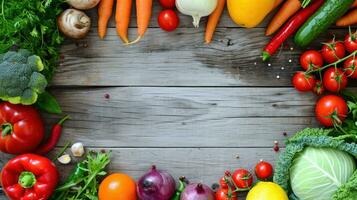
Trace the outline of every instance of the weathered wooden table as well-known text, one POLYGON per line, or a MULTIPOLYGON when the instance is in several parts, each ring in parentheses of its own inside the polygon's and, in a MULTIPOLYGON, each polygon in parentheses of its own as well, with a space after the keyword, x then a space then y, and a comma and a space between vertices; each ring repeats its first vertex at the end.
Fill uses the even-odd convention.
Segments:
MULTIPOLYGON (((313 111, 315 97, 311 94, 300 94, 293 89, 290 82, 293 71, 299 70, 298 59, 300 50, 291 48, 291 41, 270 63, 263 63, 260 58, 261 50, 269 38, 264 36, 266 22, 256 29, 241 29, 231 21, 227 13, 224 14, 212 44, 207 45, 203 43, 205 20, 203 20, 199 29, 193 28, 190 17, 180 15, 181 25, 174 33, 166 33, 159 28, 156 20, 161 7, 155 3, 151 26, 140 43, 130 46, 123 45, 116 33, 113 19, 111 22, 107 37, 103 42, 98 38, 96 28, 96 10, 88 11, 93 20, 93 27, 88 37, 79 41, 69 41, 62 47, 63 57, 50 90, 58 99, 64 111, 73 118, 65 124, 64 133, 58 148, 62 147, 68 141, 84 143, 88 149, 100 150, 104 149, 113 151, 110 172, 125 172, 138 179, 153 163, 177 177, 184 175, 192 182, 200 181, 210 185, 218 181, 226 169, 234 170, 241 167, 251 169, 261 159, 273 162, 277 159, 278 153, 273 151, 274 141, 278 141, 283 150, 284 132, 289 136, 306 127, 316 126, 313 111)), ((130 38, 136 38, 136 19, 133 14, 130 31, 130 38)), ((72 166, 58 165, 64 177, 71 170, 72 166)), ((45 115, 49 127, 59 117, 45 115)), ((11 157, 0 153, 1 166, 11 157)), ((346 30, 330 30, 338 36, 345 34, 346 30)), ((321 40, 328 37, 328 32, 321 40)), ((315 46, 320 42, 316 41, 315 46)))

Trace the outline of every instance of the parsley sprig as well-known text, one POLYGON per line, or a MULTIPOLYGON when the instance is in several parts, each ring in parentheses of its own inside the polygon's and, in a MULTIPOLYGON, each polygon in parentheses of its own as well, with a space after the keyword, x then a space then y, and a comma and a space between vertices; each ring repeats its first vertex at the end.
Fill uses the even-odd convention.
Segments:
POLYGON ((1 0, 0 15, 0 54, 6 52, 14 46, 30 50, 34 54, 40 56, 45 66, 44 74, 48 80, 51 80, 59 58, 59 46, 63 43, 64 39, 59 32, 56 21, 58 15, 62 12, 63 0, 1 0))

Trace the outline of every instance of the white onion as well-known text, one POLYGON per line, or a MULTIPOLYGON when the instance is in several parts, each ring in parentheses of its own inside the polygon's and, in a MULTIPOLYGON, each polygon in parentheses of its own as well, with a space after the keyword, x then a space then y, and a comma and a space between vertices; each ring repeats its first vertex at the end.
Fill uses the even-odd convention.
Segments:
POLYGON ((217 6, 218 1, 216 0, 176 0, 176 6, 179 11, 183 14, 187 15, 191 15, 193 18, 193 24, 196 28, 199 27, 200 18, 203 17, 210 15, 215 9, 217 6))

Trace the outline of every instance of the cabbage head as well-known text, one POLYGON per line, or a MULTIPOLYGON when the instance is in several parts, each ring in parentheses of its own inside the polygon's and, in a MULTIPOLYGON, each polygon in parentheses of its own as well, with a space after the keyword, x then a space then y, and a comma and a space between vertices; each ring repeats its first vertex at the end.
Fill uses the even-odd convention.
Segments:
POLYGON ((356 161, 351 155, 343 151, 331 148, 324 148, 306 147, 301 153, 297 154, 290 169, 290 184, 294 194, 301 200, 331 200, 333 195, 338 189, 338 188, 346 183, 352 175, 356 169, 356 161))

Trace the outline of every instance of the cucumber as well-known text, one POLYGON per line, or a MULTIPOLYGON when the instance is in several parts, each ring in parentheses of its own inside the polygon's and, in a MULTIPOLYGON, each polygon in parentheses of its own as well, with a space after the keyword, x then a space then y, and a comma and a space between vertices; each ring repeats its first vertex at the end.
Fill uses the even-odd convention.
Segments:
POLYGON ((354 2, 354 0, 326 0, 326 2, 313 14, 304 24, 298 31, 295 36, 294 40, 296 44, 302 47, 306 47, 313 41, 322 33, 324 32, 342 16, 346 13, 354 2))

